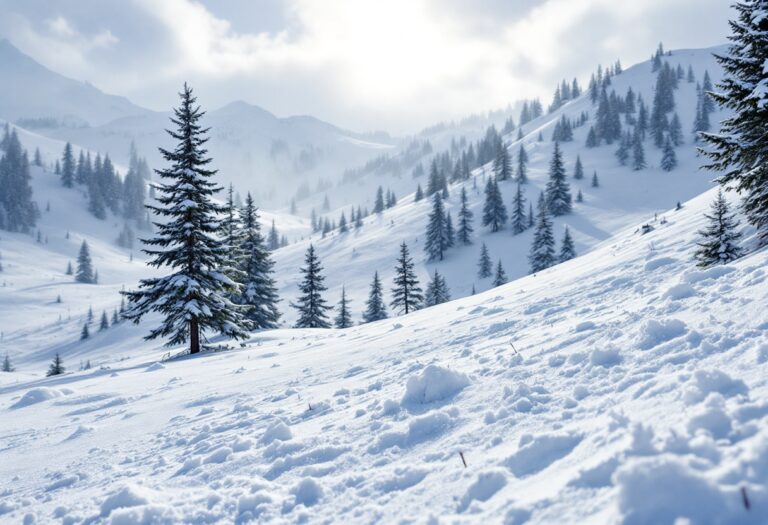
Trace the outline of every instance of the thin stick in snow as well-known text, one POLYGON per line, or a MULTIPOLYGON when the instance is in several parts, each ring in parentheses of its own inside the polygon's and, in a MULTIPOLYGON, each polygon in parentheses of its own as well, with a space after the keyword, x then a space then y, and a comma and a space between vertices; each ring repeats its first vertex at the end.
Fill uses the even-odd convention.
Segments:
POLYGON ((464 468, 467 468, 467 461, 466 463, 465 457, 462 451, 459 451, 459 454, 463 464, 464 468))
POLYGON ((747 493, 746 487, 742 486, 740 492, 741 490, 742 501, 744 506, 746 510, 750 510, 750 506, 751 506, 747 493))

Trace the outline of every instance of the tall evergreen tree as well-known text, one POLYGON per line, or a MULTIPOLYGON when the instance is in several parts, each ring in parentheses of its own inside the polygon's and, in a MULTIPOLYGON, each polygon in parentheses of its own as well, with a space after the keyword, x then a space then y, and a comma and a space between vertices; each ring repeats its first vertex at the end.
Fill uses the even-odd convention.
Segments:
POLYGON ((768 110, 768 94, 765 89, 768 77, 765 65, 768 60, 768 3, 762 0, 743 0, 734 4, 737 19, 730 21, 731 33, 729 39, 731 43, 726 53, 714 56, 725 72, 723 78, 718 85, 719 93, 708 93, 720 107, 730 111, 730 115, 722 121, 718 133, 703 133, 702 138, 712 148, 703 152, 710 160, 706 168, 721 172, 718 182, 724 187, 732 187, 741 195, 743 208, 750 224, 756 227, 762 243, 768 242, 768 110))
POLYGON ((443 260, 445 251, 447 250, 449 242, 446 220, 442 199, 439 192, 433 195, 433 207, 429 216, 429 220, 426 233, 425 249, 430 260, 443 260))
POLYGON ((455 233, 453 225, 452 217, 449 211, 447 211, 445 219, 446 231, 447 247, 450 248, 455 245, 455 233))
POLYGON ((694 255, 699 267, 706 267, 718 264, 726 264, 742 256, 742 250, 737 244, 742 234, 735 229, 740 225, 731 212, 721 188, 713 204, 711 214, 704 214, 710 223, 706 228, 698 232, 700 239, 694 255))
POLYGON ((270 230, 268 234, 267 244, 267 248, 271 251, 277 250, 280 246, 279 234, 276 227, 274 219, 273 218, 271 225, 270 230))
POLYGON ((5 139, 4 155, 0 159, 0 228, 14 232, 28 233, 35 225, 39 212, 36 204, 32 199, 33 193, 30 183, 29 163, 26 152, 22 148, 15 129, 5 139))
POLYGON ((568 227, 566 226, 564 234, 561 245, 559 256, 559 262, 564 262, 571 259, 575 258, 576 256, 575 246, 568 227))
POLYGON ((94 283, 95 279, 94 271, 88 245, 85 239, 81 245, 77 260, 77 267, 75 275, 75 281, 81 283, 94 283))
POLYGON ((490 226, 492 232, 498 232, 508 220, 507 211, 497 182, 494 177, 489 177, 485 189, 485 199, 483 211, 483 226, 490 226))
POLYGON ((525 149, 523 144, 521 142, 518 152, 517 161, 517 168, 516 177, 518 182, 522 184, 527 183, 527 165, 529 160, 528 155, 525 149))
POLYGON ((300 296, 296 303, 290 303, 299 313, 299 318, 295 324, 296 328, 330 328, 326 312, 331 309, 322 296, 322 292, 327 290, 322 273, 322 266, 311 243, 305 256, 305 266, 299 269, 303 276, 302 282, 299 284, 300 296))
POLYGON ((65 373, 65 368, 62 360, 59 354, 60 353, 56 353, 54 358, 45 376, 49 377, 59 375, 65 373))
POLYGON ((388 317, 383 297, 382 285, 377 272, 375 272, 371 285, 368 299, 366 303, 366 309, 363 315, 363 321, 367 323, 385 319, 388 317))
POLYGON ((167 346, 190 342, 190 354, 200 352, 200 339, 208 330, 237 338, 246 336, 242 312, 227 298, 228 294, 237 292, 237 284, 227 277, 226 254, 227 248, 216 236, 219 226, 218 216, 225 210, 211 199, 221 188, 210 180, 217 172, 206 167, 212 160, 206 157, 207 130, 199 124, 204 113, 197 104, 191 88, 184 84, 180 106, 174 110, 174 116, 171 120, 177 128, 168 134, 178 142, 174 150, 160 149, 160 153, 170 166, 157 172, 164 182, 155 185, 160 194, 149 208, 158 216, 166 219, 157 223, 158 235, 144 241, 149 248, 142 251, 153 258, 148 263, 155 268, 168 267, 173 272, 165 276, 141 280, 139 290, 126 292, 131 307, 123 315, 137 323, 149 312, 159 312, 163 317, 162 323, 147 334, 146 339, 169 336, 167 346))
POLYGON ((675 147, 682 145, 684 141, 683 136, 682 125, 677 112, 675 112, 670 123, 669 137, 675 147))
POLYGON ((419 282, 414 269, 415 267, 405 242, 400 245, 400 252, 395 269, 394 286, 391 291, 393 299, 390 305, 402 313, 407 314, 420 308, 423 301, 423 297, 419 282))
POLYGON ((457 236, 459 242, 464 245, 468 245, 472 244, 471 237, 473 232, 473 228, 472 224, 473 220, 473 212, 469 209, 466 189, 462 186, 461 195, 461 207, 458 215, 459 219, 459 226, 457 236))
POLYGON ((377 189, 373 211, 375 213, 380 214, 384 211, 385 207, 383 189, 380 185, 377 189))
POLYGON ((662 156, 660 165, 663 170, 668 172, 673 170, 677 165, 677 160, 675 151, 671 141, 669 137, 667 137, 662 153, 662 156))
POLYGON ((424 194, 421 186, 420 183, 417 186, 417 188, 414 199, 414 202, 418 202, 422 200, 424 198, 424 194))
POLYGON ((574 170, 573 178, 576 180, 582 180, 584 177, 584 172, 582 163, 580 159, 580 155, 577 155, 577 157, 574 170))
POLYGON ((558 144, 556 141, 549 169, 549 179, 546 186, 546 202, 550 213, 555 216, 563 215, 571 212, 572 204, 572 199, 569 186, 567 180, 561 152, 558 144))
POLYGON ((502 181, 509 180, 512 175, 512 170, 510 158, 506 145, 502 142, 498 143, 497 152, 493 165, 493 169, 495 176, 498 181, 502 181))
POLYGON ((145 182, 143 171, 143 165, 138 156, 135 146, 132 143, 129 158, 129 168, 123 182, 122 196, 123 204, 123 214, 127 219, 131 219, 139 222, 143 220, 145 213, 145 209, 144 202, 146 197, 145 182))
POLYGON ((514 199, 513 198, 511 220, 512 232, 516 235, 526 230, 528 221, 526 216, 525 207, 525 199, 522 191, 522 187, 520 183, 518 183, 514 199))
POLYGON ((75 163, 74 156, 71 144, 68 141, 65 145, 64 151, 62 156, 61 169, 61 181, 63 186, 69 188, 73 187, 75 178, 75 163))
POLYGON ((260 229, 257 210, 250 192, 246 196, 245 203, 240 213, 239 221, 241 225, 241 229, 238 234, 240 258, 238 262, 238 269, 240 273, 241 292, 237 297, 236 302, 242 306, 244 315, 248 321, 248 329, 271 329, 277 327, 280 316, 277 306, 279 299, 275 281, 273 277, 274 271, 274 264, 260 229))
POLYGON ((86 322, 81 329, 80 340, 85 340, 89 338, 90 336, 89 324, 86 322))
POLYGON ((595 188, 599 187, 599 182, 598 177, 596 171, 593 174, 593 176, 591 182, 591 186, 595 188))
POLYGON ((644 169, 647 165, 645 159, 644 148, 643 143, 639 129, 636 128, 633 138, 632 148, 632 166, 633 170, 638 171, 644 169))
POLYGON ((351 314, 349 310, 349 301, 346 295, 345 288, 343 285, 341 298, 338 304, 337 309, 338 312, 333 324, 336 328, 343 329, 351 327, 353 323, 352 322, 351 314))
POLYGON ((493 287, 497 287, 507 283, 508 279, 504 269, 502 265, 501 259, 499 259, 497 263, 495 274, 492 283, 493 287))
POLYGON ((437 160, 434 158, 431 164, 426 193, 427 196, 431 196, 442 189, 442 185, 440 173, 438 166, 437 160))
POLYGON ((481 249, 480 257, 478 264, 478 277, 482 279, 490 277, 492 274, 492 264, 487 247, 485 243, 483 243, 481 249))
POLYGON ((108 329, 109 327, 109 321, 105 310, 104 312, 103 310, 102 315, 100 321, 99 331, 104 331, 108 329))
POLYGON ((436 268, 434 274, 428 284, 425 292, 424 303, 426 307, 429 307, 444 303, 450 300, 450 291, 445 280, 445 278, 438 273, 436 268))
POLYGON ((548 208, 543 197, 540 197, 538 207, 538 213, 535 233, 529 256, 529 261, 532 274, 550 267, 556 264, 555 247, 555 242, 552 229, 552 223, 549 217, 548 208))

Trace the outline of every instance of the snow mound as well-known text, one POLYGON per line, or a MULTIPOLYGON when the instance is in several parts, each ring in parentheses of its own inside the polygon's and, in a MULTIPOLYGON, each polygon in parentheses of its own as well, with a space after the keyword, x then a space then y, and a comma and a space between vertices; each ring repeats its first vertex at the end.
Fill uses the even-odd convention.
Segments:
POLYGON ((165 369, 166 367, 161 363, 159 361, 148 366, 144 371, 148 372, 165 369))
POLYGON ((46 387, 39 387, 27 391, 17 402, 10 406, 11 409, 17 409, 26 407, 32 405, 55 398, 71 394, 73 391, 69 389, 57 389, 46 387))
POLYGON ((694 296, 696 293, 694 289, 690 284, 684 283, 680 283, 669 288, 662 296, 663 299, 678 300, 694 296))
POLYGON ((502 470, 491 470, 493 471, 481 472, 474 482, 467 490, 463 496, 459 505, 459 511, 464 511, 475 501, 485 502, 489 499, 507 484, 507 476, 502 470))
POLYGON ((540 472, 556 461, 568 455, 582 441, 582 436, 578 434, 548 434, 535 437, 519 448, 515 453, 506 460, 506 464, 515 476, 522 477, 540 472))
POLYGON ((108 497, 104 499, 101 505, 101 517, 108 517, 114 510, 122 508, 135 507, 149 504, 150 500, 148 492, 145 488, 132 485, 127 485, 108 497))
POLYGON ((270 444, 277 440, 281 441, 285 441, 289 440, 293 437, 290 428, 282 421, 278 420, 270 424, 260 439, 259 442, 266 445, 270 444))
POLYGON ((648 350, 668 341, 685 334, 687 330, 686 324, 682 321, 677 319, 663 319, 661 320, 649 319, 640 326, 638 337, 638 345, 640 349, 648 350))
POLYGON ((748 391, 747 385, 741 380, 731 378, 728 374, 718 370, 697 370, 693 375, 686 389, 683 394, 683 399, 687 405, 691 405, 701 402, 711 393, 718 393, 726 397, 730 397, 736 395, 746 395, 748 391))
POLYGON ((414 376, 408 379, 405 395, 402 400, 402 404, 426 404, 444 400, 452 397, 469 385, 469 380, 466 375, 435 365, 429 365, 418 376, 414 376))
POLYGON ((622 358, 618 350, 614 348, 602 349, 595 348, 590 354, 590 363, 595 366, 601 366, 607 368, 621 363, 622 358))
POLYGON ((295 504, 303 504, 306 508, 314 505, 323 497, 323 491, 318 482, 311 478, 305 478, 298 483, 291 491, 295 498, 295 504))

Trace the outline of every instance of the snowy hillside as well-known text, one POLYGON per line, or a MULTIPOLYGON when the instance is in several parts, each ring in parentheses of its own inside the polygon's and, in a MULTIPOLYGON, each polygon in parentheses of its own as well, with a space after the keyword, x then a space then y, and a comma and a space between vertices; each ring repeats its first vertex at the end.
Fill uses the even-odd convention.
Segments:
POLYGON ((0 375, 0 435, 3 478, 14 481, 0 491, 0 521, 9 522, 213 523, 217 522, 310 523, 432 522, 523 523, 671 523, 682 517, 697 523, 762 523, 768 510, 768 412, 765 364, 768 360, 765 249, 728 266, 698 272, 690 261, 694 238, 714 193, 708 192, 653 225, 655 230, 643 237, 630 228, 585 256, 485 293, 401 317, 344 330, 280 330, 254 335, 241 350, 158 363, 165 350, 138 340, 147 329, 120 324, 80 345, 55 346, 69 328, 42 333, 32 327, 27 335, 50 343, 49 352, 16 357, 20 372, 0 375), (30 379, 24 370, 43 367, 57 347, 71 372, 54 378, 30 379), (76 361, 87 355, 96 368, 78 373, 76 361))

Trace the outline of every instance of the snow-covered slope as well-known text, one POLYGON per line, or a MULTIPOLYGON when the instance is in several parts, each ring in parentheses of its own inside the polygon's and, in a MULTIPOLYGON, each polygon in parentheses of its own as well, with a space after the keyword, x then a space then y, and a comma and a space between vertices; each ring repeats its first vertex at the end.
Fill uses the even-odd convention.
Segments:
MULTIPOLYGON (((768 319, 765 314, 767 253, 762 249, 730 266, 697 271, 690 260, 696 233, 713 195, 710 191, 652 225, 656 229, 643 237, 630 228, 583 257, 485 293, 401 317, 344 330, 279 330, 254 335, 242 349, 158 363, 165 350, 138 340, 147 328, 121 324, 82 343, 57 346, 72 373, 48 379, 28 379, 26 370, 45 367, 47 355, 16 356, 20 371, 0 376, 0 473, 6 482, 0 494, 0 520, 8 522, 224 523, 253 521, 267 523, 477 522, 487 523, 673 523, 678 516, 694 523, 762 523, 768 510, 768 411, 765 367, 768 360, 768 319), (76 361, 86 354, 96 368, 78 373, 76 361)), ((66 321, 58 332, 31 335, 55 345, 68 331, 66 321)))

